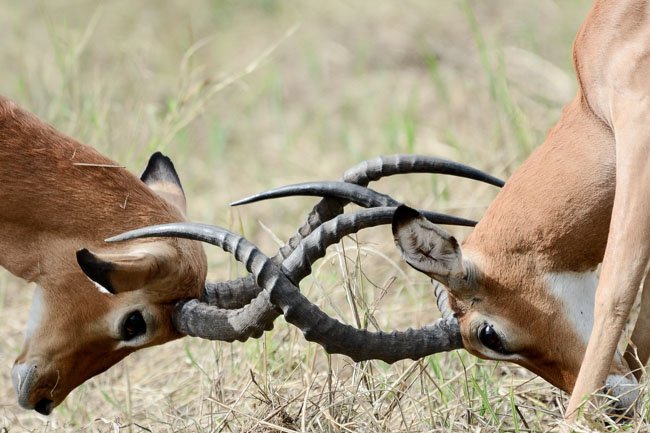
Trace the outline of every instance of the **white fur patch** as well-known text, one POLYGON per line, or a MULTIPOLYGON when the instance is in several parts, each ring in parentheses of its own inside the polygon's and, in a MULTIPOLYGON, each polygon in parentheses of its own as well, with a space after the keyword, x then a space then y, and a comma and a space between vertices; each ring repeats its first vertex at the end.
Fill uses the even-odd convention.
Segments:
POLYGON ((29 314, 25 335, 26 339, 30 338, 35 330, 41 322, 44 310, 44 304, 43 300, 42 291, 43 290, 40 286, 36 286, 33 297, 32 304, 30 309, 29 314))
POLYGON ((108 294, 110 295, 114 295, 103 286, 91 279, 87 277, 90 282, 98 289, 100 293, 108 294))
POLYGON ((562 302, 565 308, 564 312, 577 333, 587 345, 590 336, 594 321, 594 315, 595 293, 598 282, 596 271, 579 273, 577 272, 571 272, 551 273, 546 276, 547 286, 549 290, 556 298, 562 302))
POLYGON ((111 294, 111 292, 110 292, 103 286, 94 281, 93 282, 93 283, 98 290, 102 293, 109 294, 111 294))

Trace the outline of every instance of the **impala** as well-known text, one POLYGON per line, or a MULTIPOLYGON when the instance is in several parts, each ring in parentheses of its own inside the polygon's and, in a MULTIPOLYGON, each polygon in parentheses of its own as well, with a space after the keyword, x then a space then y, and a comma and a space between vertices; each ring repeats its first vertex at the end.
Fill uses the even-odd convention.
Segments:
POLYGON ((650 356, 650 293, 643 289, 640 313, 624 356, 616 349, 632 305, 646 280, 650 255, 650 88, 650 2, 642 0, 596 1, 576 37, 573 54, 579 90, 543 143, 513 175, 461 249, 453 239, 416 216, 395 223, 396 239, 409 263, 446 285, 459 322, 465 348, 482 357, 515 361, 572 394, 565 414, 572 419, 585 397, 604 386, 620 398, 619 408, 631 408, 636 397, 634 386, 650 356), (595 270, 601 261, 600 277, 595 270))
MULTIPOLYGON (((625 354, 616 349, 635 297, 647 282, 650 248, 650 8, 650 2, 642 0, 596 1, 575 41, 573 55, 579 88, 576 97, 566 106, 559 121, 542 144, 512 176, 461 248, 453 237, 415 212, 402 207, 393 223, 395 238, 408 263, 447 287, 437 291, 444 318, 431 328, 390 335, 365 333, 330 321, 327 328, 315 319, 296 318, 297 302, 285 298, 300 282, 290 255, 281 267, 268 265, 264 270, 289 288, 279 289, 258 270, 258 282, 268 288, 270 299, 288 315, 287 320, 300 326, 308 338, 321 343, 330 351, 347 353, 355 359, 377 358, 392 360, 462 347, 482 358, 512 361, 525 367, 572 395, 565 414, 572 419, 586 396, 604 387, 616 398, 622 411, 633 409, 638 392, 636 385, 650 354, 650 290, 642 290, 640 313, 625 354), (373 352, 375 337, 397 344, 391 356, 384 355, 390 350, 373 352)), ((348 198, 365 193, 355 188, 340 188, 343 192, 335 192, 332 185, 320 188, 323 194, 348 198)), ((158 232, 202 238, 186 225, 172 230, 158 228, 158 232)), ((317 190, 315 185, 296 187, 294 193, 317 190)), ((291 188, 258 198, 291 194, 291 188)), ((323 203, 338 204, 340 199, 329 199, 323 203)), ((224 243, 213 236, 210 241, 224 243)))
MULTIPOLYGON (((0 97, 0 265, 15 275, 36 284, 23 347, 12 370, 12 380, 21 406, 47 415, 74 388, 89 378, 105 370, 136 349, 166 342, 181 336, 172 323, 172 311, 177 300, 201 297, 205 281, 206 259, 199 243, 176 239, 134 242, 122 245, 105 245, 102 240, 108 235, 145 224, 182 221, 185 210, 185 198, 172 163, 159 153, 153 155, 141 180, 92 149, 62 134, 5 98, 0 97)), ((177 313, 176 321, 190 320, 177 313)))

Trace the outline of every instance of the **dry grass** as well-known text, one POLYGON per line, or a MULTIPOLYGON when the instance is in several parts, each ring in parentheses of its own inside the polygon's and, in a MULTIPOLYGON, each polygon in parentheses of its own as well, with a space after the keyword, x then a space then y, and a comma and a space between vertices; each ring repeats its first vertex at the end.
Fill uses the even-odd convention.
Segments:
MULTIPOLYGON (((441 156, 471 163, 506 178, 543 136, 575 89, 570 60, 571 41, 589 5, 586 0, 557 3, 546 0, 473 2, 381 1, 282 2, 271 0, 192 2, 121 1, 94 3, 79 1, 13 2, 0 2, 0 90, 71 135, 94 146, 139 173, 149 153, 161 149, 173 158, 185 184, 192 219, 230 227, 245 234, 270 254, 277 248, 272 237, 286 239, 303 220, 314 199, 284 200, 231 210, 227 203, 253 192, 292 182, 338 178, 345 169, 363 159, 384 153, 411 152, 441 156)), ((281 320, 262 339, 232 344, 186 339, 140 352, 79 388, 48 418, 18 408, 8 374, 20 347, 32 288, 2 272, 0 286, 0 431, 142 431, 225 432, 254 431, 403 432, 436 431, 547 431, 559 423, 566 396, 521 368, 503 363, 485 362, 459 352, 388 365, 381 362, 352 363, 348 358, 326 354, 281 320)), ((435 319, 433 293, 425 277, 408 271, 397 258, 387 229, 375 229, 332 250, 301 289, 317 304, 351 324, 354 320, 344 287, 354 293, 361 320, 389 328, 423 325, 435 319)), ((378 188, 406 202, 478 219, 496 191, 467 181, 420 175, 383 180, 378 188)), ((212 278, 228 278, 243 272, 227 256, 210 250, 212 278)), ((647 422, 610 429, 644 432, 647 422)), ((585 428, 605 429, 600 420, 585 428)))

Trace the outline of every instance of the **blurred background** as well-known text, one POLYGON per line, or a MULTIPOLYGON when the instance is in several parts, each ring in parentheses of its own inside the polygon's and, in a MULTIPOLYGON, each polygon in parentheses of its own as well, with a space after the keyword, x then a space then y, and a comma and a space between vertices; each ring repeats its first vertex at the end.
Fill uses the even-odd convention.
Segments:
MULTIPOLYGON (((542 139, 576 89, 571 60, 572 40, 588 9, 590 1, 452 1, 404 0, 303 2, 271 0, 227 1, 46 1, 0 2, 0 92, 65 132, 140 174, 149 155, 158 149, 173 158, 187 194, 190 220, 220 225, 242 233, 270 254, 297 229, 316 200, 308 198, 285 199, 233 209, 229 202, 275 186, 311 180, 336 180, 351 165, 380 154, 417 153, 464 161, 505 179, 542 139)), ((346 357, 327 355, 279 319, 274 330, 258 340, 231 344, 187 339, 139 352, 78 389, 48 418, 19 408, 11 386, 9 371, 20 348, 33 288, 3 272, 0 280, 0 431, 338 431, 540 431, 559 421, 565 395, 515 365, 482 361, 460 352, 433 356, 419 361, 353 363, 346 357)), ((395 251, 388 227, 369 231, 332 249, 301 287, 311 300, 342 321, 386 329, 420 326, 437 318, 431 285, 424 276, 408 270, 395 251)), ((383 180, 374 187, 414 206, 479 219, 497 190, 465 180, 419 174, 383 180)), ((227 255, 208 250, 212 279, 232 278, 244 272, 227 255)), ((451 229, 462 240, 468 230, 451 229)))

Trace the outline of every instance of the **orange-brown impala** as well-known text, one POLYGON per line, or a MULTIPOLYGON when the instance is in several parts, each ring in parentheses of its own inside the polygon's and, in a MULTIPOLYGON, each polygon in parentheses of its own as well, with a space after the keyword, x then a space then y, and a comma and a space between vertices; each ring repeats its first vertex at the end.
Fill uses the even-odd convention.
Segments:
POLYGON ((543 143, 513 175, 461 249, 436 228, 416 218, 395 222, 396 238, 408 262, 447 286, 452 306, 459 320, 465 348, 485 358, 512 360, 532 370, 560 388, 572 393, 566 412, 571 419, 586 396, 604 386, 620 398, 619 408, 629 408, 636 398, 635 385, 650 355, 650 290, 643 290, 650 261, 650 21, 650 2, 643 0, 597 0, 577 35, 573 54, 579 90, 543 143), (633 302, 642 289, 641 310, 625 355, 616 350, 633 302), (602 261, 599 278, 595 270, 602 261), (449 253, 440 256, 440 248, 449 253))
MULTIPOLYGON (((430 353, 462 346, 479 357, 517 362, 572 395, 566 413, 570 419, 586 396, 604 386, 619 399, 619 407, 624 410, 634 407, 637 380, 650 356, 650 290, 642 290, 641 307, 626 354, 617 352, 617 345, 635 297, 646 283, 650 254, 650 0, 597 0, 576 38, 573 55, 579 87, 576 97, 566 106, 561 117, 544 142, 513 175, 462 247, 447 233, 410 210, 401 210, 393 224, 396 241, 410 264, 445 285, 453 315, 447 317, 448 340, 426 348, 430 353), (595 272, 602 261, 600 276, 595 272)), ((341 334, 331 332, 314 339, 337 351, 350 354, 355 359, 374 357, 385 359, 422 356, 422 350, 410 352, 405 348, 390 358, 363 348, 335 347, 341 334)), ((309 339, 316 332, 312 326, 300 325, 309 339)), ((292 193, 320 190, 313 185, 298 188, 292 193)), ((287 314, 292 309, 279 297, 277 303, 287 314)), ((291 194, 292 188, 258 198, 291 194)), ((347 197, 364 194, 351 188, 347 197)), ((328 187, 322 194, 338 195, 328 187)), ((411 337, 400 334, 402 343, 411 337)))
POLYGON ((0 265, 15 275, 36 284, 24 345, 12 369, 12 379, 21 406, 47 414, 74 388, 89 378, 105 370, 136 349, 165 342, 181 336, 172 325, 172 308, 177 300, 200 297, 205 278, 206 264, 201 246, 192 242, 171 239, 106 246, 101 239, 124 229, 154 222, 183 221, 185 199, 172 163, 160 154, 153 155, 141 180, 90 148, 62 134, 5 98, 0 98, 0 265))

